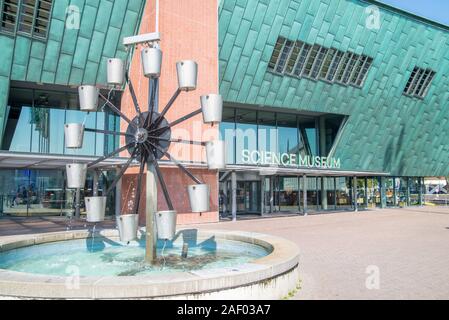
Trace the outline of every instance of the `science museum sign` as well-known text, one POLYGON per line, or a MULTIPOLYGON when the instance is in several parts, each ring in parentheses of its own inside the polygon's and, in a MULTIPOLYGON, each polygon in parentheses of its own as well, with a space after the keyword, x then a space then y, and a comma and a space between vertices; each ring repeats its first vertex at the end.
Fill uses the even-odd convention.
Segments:
POLYGON ((302 156, 297 154, 279 153, 268 151, 261 151, 244 149, 242 152, 242 160, 244 164, 253 165, 263 165, 293 167, 328 169, 341 169, 341 160, 338 158, 314 156, 302 156))

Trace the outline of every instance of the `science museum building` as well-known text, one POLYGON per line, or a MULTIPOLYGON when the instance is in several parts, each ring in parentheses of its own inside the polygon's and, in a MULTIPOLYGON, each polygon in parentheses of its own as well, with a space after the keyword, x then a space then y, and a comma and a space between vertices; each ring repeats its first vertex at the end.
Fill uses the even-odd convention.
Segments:
MULTIPOLYGON (((125 60, 142 109, 147 109, 148 81, 141 72, 140 47, 126 48, 122 39, 135 35, 159 31, 163 62, 158 97, 160 110, 177 90, 176 62, 187 59, 197 61, 199 68, 197 90, 181 94, 167 115, 168 119, 177 119, 198 109, 201 95, 220 92, 224 101, 222 123, 214 126, 203 124, 200 114, 182 123, 172 134, 177 137, 203 141, 220 138, 226 145, 226 169, 208 171, 204 150, 195 145, 171 146, 171 153, 197 176, 210 185, 211 212, 191 213, 187 194, 188 180, 170 159, 163 159, 161 166, 180 224, 215 222, 224 219, 280 215, 309 214, 334 211, 423 205, 424 177, 449 176, 449 54, 449 26, 370 0, 166 0, 0 0, 0 216, 32 217, 46 215, 65 216, 84 215, 84 197, 107 190, 129 155, 125 153, 99 162, 89 173, 84 190, 71 190, 66 187, 65 165, 72 162, 91 162, 124 145, 124 137, 107 133, 123 131, 125 125, 116 113, 104 108, 88 114, 79 110, 78 86, 95 85, 125 114, 132 118, 134 107, 128 86, 110 92, 106 79, 107 62, 110 57, 125 60), (78 122, 93 130, 86 132, 82 149, 66 149, 64 141, 64 124, 78 122)), ((130 168, 107 201, 108 216, 126 213, 136 188, 137 168, 130 168)), ((166 209, 163 194, 158 193, 158 209, 166 209)), ((143 220, 145 209, 144 205, 140 210, 143 220)))

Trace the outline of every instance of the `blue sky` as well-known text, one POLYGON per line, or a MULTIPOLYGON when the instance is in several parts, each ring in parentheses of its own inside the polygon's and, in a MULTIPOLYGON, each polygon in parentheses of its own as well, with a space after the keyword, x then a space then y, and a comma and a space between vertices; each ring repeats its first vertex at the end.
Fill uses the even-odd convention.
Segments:
POLYGON ((449 0, 379 0, 379 1, 392 6, 412 13, 421 16, 438 22, 449 26, 449 0))

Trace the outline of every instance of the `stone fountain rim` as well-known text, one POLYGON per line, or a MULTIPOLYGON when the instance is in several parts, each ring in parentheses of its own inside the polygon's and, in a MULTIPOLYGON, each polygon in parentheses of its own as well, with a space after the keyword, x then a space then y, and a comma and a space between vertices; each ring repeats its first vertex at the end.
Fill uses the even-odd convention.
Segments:
MULTIPOLYGON (((144 299, 165 298, 222 291, 271 281, 297 269, 299 262, 299 248, 291 241, 265 234, 241 231, 205 230, 198 229, 198 238, 214 236, 218 239, 239 241, 259 245, 270 251, 269 255, 232 268, 211 269, 185 272, 175 272, 167 274, 117 277, 117 276, 80 277, 79 288, 71 289, 67 285, 68 277, 32 274, 0 269, 0 296, 23 298, 53 299, 144 299)), ((0 238, 0 253, 29 246, 55 242, 84 239, 88 238, 93 234, 87 230, 38 234, 0 238)), ((118 230, 107 229, 98 232, 98 236, 114 239, 118 239, 118 230)), ((187 228, 179 231, 191 230, 187 228)))

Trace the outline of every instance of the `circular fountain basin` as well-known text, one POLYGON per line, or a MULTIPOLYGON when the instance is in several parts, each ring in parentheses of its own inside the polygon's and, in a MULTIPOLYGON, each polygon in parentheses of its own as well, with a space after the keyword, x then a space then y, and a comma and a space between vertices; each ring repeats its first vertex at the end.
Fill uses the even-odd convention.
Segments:
POLYGON ((174 241, 158 242, 158 260, 152 267, 144 263, 145 249, 145 233, 141 229, 139 241, 121 244, 117 230, 104 230, 94 234, 87 231, 71 231, 0 239, 0 296, 17 298, 60 299, 232 299, 237 296, 242 299, 276 299, 284 297, 296 287, 299 280, 298 272, 299 252, 295 244, 276 237, 260 234, 240 232, 208 231, 190 229, 179 231, 174 241), (182 248, 187 242, 189 249, 187 258, 182 258, 182 248))

